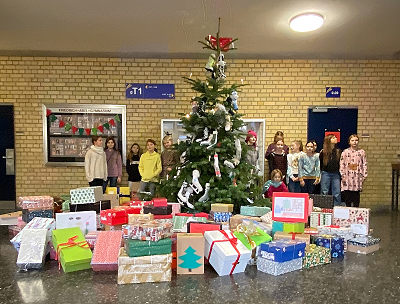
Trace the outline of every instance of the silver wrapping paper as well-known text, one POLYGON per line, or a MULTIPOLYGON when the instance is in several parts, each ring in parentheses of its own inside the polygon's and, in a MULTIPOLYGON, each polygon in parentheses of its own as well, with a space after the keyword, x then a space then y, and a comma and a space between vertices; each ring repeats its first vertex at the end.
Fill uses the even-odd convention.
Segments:
POLYGON ((276 276, 286 273, 301 269, 302 267, 302 258, 299 258, 295 259, 285 262, 282 263, 269 260, 265 259, 261 257, 258 257, 257 262, 257 269, 262 272, 270 274, 276 276))

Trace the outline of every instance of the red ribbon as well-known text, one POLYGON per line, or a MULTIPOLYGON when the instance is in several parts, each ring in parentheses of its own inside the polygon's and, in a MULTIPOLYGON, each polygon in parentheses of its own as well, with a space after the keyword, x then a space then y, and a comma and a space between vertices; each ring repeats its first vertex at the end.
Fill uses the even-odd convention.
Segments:
POLYGON ((326 227, 333 228, 340 228, 340 226, 338 225, 330 225, 326 227))
POLYGON ((237 247, 238 241, 236 237, 231 233, 232 238, 223 230, 218 231, 221 232, 226 239, 220 240, 214 240, 211 244, 208 256, 208 260, 210 260, 210 258, 214 244, 218 242, 230 242, 232 246, 238 254, 236 261, 233 263, 232 264, 233 266, 231 270, 230 275, 231 275, 239 262, 240 256, 241 256, 240 252, 237 247))
POLYGON ((84 241, 79 242, 75 242, 75 241, 78 237, 78 235, 76 235, 72 237, 68 239, 69 240, 65 243, 61 243, 57 246, 56 255, 56 260, 58 260, 59 268, 60 270, 60 265, 61 265, 59 257, 59 255, 62 249, 68 248, 71 247, 78 246, 85 249, 90 249, 89 245, 86 240, 84 241), (62 246, 66 246, 62 248, 59 247, 62 246))
POLYGON ((292 240, 295 240, 296 234, 301 234, 303 233, 295 232, 290 232, 289 234, 293 235, 292 236, 292 240))

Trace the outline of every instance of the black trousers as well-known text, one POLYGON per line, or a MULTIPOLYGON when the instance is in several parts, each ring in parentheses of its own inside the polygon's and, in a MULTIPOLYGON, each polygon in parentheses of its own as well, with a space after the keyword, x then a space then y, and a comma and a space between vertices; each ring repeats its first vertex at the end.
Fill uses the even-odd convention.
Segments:
MULTIPOLYGON (((89 182, 89 186, 92 187, 97 186, 101 186, 103 188, 103 187, 104 180, 102 179, 94 179, 93 181, 89 182)), ((103 193, 104 193, 104 189, 103 189, 103 193)))
POLYGON ((345 202, 347 207, 359 207, 360 201, 360 191, 352 191, 346 190, 341 192, 341 197, 343 202, 344 201, 345 202))

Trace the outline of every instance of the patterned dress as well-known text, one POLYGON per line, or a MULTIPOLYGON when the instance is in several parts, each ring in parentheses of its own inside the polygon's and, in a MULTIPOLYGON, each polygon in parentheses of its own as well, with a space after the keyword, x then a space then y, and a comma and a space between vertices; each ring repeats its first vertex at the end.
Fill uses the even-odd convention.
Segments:
POLYGON ((348 190, 349 191, 360 191, 364 180, 367 176, 367 162, 365 150, 361 149, 356 150, 349 148, 343 151, 341 155, 340 164, 340 173, 342 177, 341 186, 342 191, 348 190))

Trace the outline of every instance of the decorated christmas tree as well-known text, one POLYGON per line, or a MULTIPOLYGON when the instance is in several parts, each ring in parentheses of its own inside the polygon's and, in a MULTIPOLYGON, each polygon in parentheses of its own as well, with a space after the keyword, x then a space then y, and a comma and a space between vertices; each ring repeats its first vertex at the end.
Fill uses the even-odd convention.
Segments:
POLYGON ((224 53, 234 49, 233 44, 237 39, 219 37, 219 28, 216 37, 210 36, 205 37, 205 42, 200 41, 204 47, 213 51, 208 60, 205 67, 206 81, 185 78, 197 95, 191 99, 191 113, 186 115, 182 114, 181 122, 187 134, 186 140, 178 143, 176 147, 181 157, 181 162, 169 175, 168 179, 162 181, 158 193, 172 201, 177 201, 190 209, 194 209, 198 211, 209 211, 211 203, 227 203, 234 204, 237 213, 242 205, 247 205, 253 202, 261 190, 253 183, 256 178, 254 167, 245 161, 249 148, 245 142, 245 124, 239 113, 238 98, 238 92, 241 85, 233 84, 229 86, 225 86, 227 64, 224 60, 224 53))

